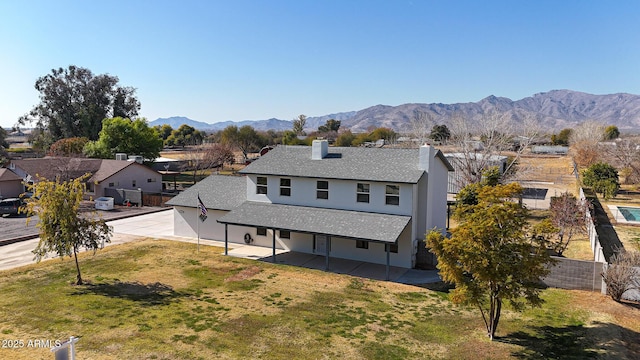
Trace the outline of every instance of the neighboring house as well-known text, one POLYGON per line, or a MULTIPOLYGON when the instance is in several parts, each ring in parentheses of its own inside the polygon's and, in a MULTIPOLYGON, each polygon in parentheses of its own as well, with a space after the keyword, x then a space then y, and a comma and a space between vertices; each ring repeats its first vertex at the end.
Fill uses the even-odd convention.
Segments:
POLYGON ((12 198, 16 198, 20 196, 24 191, 24 187, 22 182, 22 178, 20 177, 10 170, 6 168, 0 168, 0 199, 12 198))
POLYGON ((461 188, 467 185, 467 181, 462 174, 466 168, 471 167, 471 170, 465 170, 468 171, 480 171, 485 170, 490 167, 497 167, 501 175, 506 171, 508 156, 496 155, 486 155, 478 153, 470 153, 465 155, 464 153, 446 153, 444 155, 448 161, 453 166, 454 171, 449 173, 448 180, 447 192, 453 194, 457 194, 461 188))
POLYGON ((298 146, 278 146, 240 171, 245 177, 210 176, 166 203, 174 206, 174 235, 196 237, 218 240, 234 243, 245 243, 325 256, 342 258, 409 268, 414 267, 418 243, 431 228, 444 229, 446 225, 447 173, 453 169, 441 152, 427 145, 417 149, 358 148, 329 148, 326 140, 315 140, 312 147, 298 146), (202 223, 198 218, 198 195, 208 209, 208 218, 202 223))
POLYGON ((160 193, 162 189, 162 175, 146 166, 132 161, 101 159, 53 157, 35 159, 13 160, 9 166, 25 183, 37 182, 39 177, 51 180, 58 178, 64 180, 75 179, 87 173, 91 175, 86 182, 88 193, 96 198, 105 195, 105 188, 141 190, 148 193, 160 193))

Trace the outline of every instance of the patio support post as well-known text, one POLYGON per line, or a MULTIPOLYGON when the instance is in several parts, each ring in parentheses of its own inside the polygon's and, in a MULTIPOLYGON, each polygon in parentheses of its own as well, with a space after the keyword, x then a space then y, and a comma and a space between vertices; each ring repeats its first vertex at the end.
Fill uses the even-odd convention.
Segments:
POLYGON ((276 232, 275 228, 273 229, 272 230, 272 262, 275 263, 276 263, 276 232))
POLYGON ((224 255, 228 255, 228 224, 225 223, 225 246, 224 255))
POLYGON ((390 277, 389 275, 390 269, 390 246, 389 244, 385 244, 386 258, 386 267, 385 271, 386 279, 384 279, 388 281, 390 277))
POLYGON ((325 248, 325 271, 329 270, 329 255, 330 251, 331 237, 329 236, 327 236, 327 240, 325 248))

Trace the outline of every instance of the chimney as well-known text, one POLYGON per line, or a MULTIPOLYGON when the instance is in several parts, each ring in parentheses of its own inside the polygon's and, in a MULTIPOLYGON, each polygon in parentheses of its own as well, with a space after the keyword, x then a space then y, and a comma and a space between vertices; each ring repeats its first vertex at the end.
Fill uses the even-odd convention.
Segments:
POLYGON ((436 152, 435 148, 426 143, 419 148, 419 162, 418 167, 420 170, 429 171, 429 167, 432 160, 435 156, 435 152, 436 152))
POLYGON ((312 145, 312 160, 320 160, 324 158, 328 153, 328 141, 326 140, 313 140, 312 145))

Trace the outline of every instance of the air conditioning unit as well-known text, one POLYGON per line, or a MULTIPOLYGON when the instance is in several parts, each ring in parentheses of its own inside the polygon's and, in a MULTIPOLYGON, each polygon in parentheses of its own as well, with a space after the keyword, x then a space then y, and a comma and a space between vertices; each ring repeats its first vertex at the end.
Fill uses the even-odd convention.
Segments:
POLYGON ((124 160, 124 161, 128 160, 127 154, 125 153, 116 153, 116 160, 124 160))
POLYGON ((131 155, 128 157, 128 161, 134 161, 140 164, 142 164, 144 160, 143 156, 137 155, 131 155))

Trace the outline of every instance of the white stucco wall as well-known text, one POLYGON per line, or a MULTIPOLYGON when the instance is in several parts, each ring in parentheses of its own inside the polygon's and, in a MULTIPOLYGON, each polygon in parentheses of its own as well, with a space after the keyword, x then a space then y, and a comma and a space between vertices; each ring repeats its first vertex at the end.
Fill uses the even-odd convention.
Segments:
MULTIPOLYGON (((208 210, 207 219, 203 222, 198 218, 199 212, 197 208, 175 206, 174 209, 174 235, 177 236, 197 238, 197 232, 199 226, 200 238, 221 241, 225 241, 225 225, 217 222, 217 219, 225 215, 229 211, 213 210, 208 210)), ((272 233, 271 229, 267 229, 267 236, 257 236, 257 228, 240 226, 228 225, 228 241, 231 243, 240 243, 244 244, 244 237, 248 232, 253 240, 252 245, 272 247, 272 233)), ((279 238, 279 232, 276 230, 276 248, 281 249, 287 249, 279 238)))
POLYGON ((447 205, 448 170, 444 163, 436 159, 434 160, 430 166, 427 183, 427 197, 426 230, 428 231, 434 228, 442 229, 446 229, 447 205))
POLYGON ((405 184, 378 182, 310 178, 267 176, 267 194, 256 194, 256 175, 248 175, 247 180, 247 200, 272 203, 349 210, 402 215, 412 215, 413 205, 412 184, 405 184), (399 205, 386 205, 386 185, 400 185, 400 198, 399 205), (370 203, 357 203, 357 183, 365 183, 370 184, 370 203), (329 184, 329 199, 316 199, 316 192, 317 180, 327 180, 329 184), (291 178, 291 196, 280 196, 280 178, 291 178))
MULTIPOLYGON (((196 230, 199 225, 200 239, 224 241, 224 224, 220 224, 216 220, 226 214, 226 211, 209 210, 207 220, 201 223, 197 217, 199 213, 196 208, 180 207, 174 207, 174 236, 197 238, 196 230)), ((356 240, 333 237, 331 241, 330 257, 349 259, 382 264, 386 264, 386 254, 383 243, 369 243, 369 249, 362 249, 356 248, 356 240)), ((398 243, 398 253, 390 253, 390 265, 408 268, 412 267, 415 256, 414 243, 411 238, 411 225, 410 223, 400 236, 398 243)), ((276 248, 311 254, 324 255, 324 253, 315 253, 313 247, 313 234, 290 232, 291 239, 281 239, 276 229, 276 248)), ((244 244, 244 235, 249 233, 253 239, 252 245, 267 247, 272 247, 272 229, 267 229, 267 236, 258 236, 256 228, 228 225, 229 244, 238 243, 244 244)))

